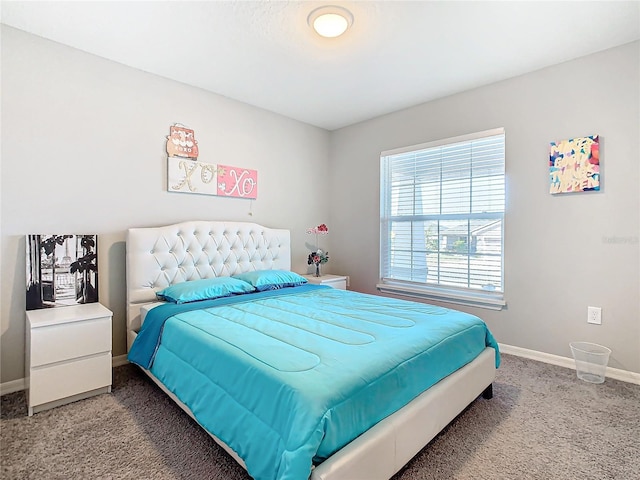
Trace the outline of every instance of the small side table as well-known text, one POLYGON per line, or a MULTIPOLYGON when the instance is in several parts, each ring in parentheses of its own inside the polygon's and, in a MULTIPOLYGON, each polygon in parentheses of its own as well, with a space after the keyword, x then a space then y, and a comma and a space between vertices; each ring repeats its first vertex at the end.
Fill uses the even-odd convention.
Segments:
POLYGON ((347 276, 336 275, 328 274, 324 274, 318 277, 312 274, 303 275, 311 284, 326 285, 338 289, 346 290, 349 283, 349 277, 347 276))
POLYGON ((111 391, 112 377, 112 312, 97 302, 86 304, 26 311, 26 343, 25 374, 28 392, 28 412, 29 416, 36 412, 111 391))

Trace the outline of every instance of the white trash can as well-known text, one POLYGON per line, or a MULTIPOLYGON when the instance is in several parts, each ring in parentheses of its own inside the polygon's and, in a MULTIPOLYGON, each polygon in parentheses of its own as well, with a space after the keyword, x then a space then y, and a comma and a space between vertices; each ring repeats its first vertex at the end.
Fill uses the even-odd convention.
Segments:
POLYGON ((599 384, 605 382, 606 370, 611 350, 604 346, 587 342, 570 342, 570 346, 576 365, 577 377, 582 380, 587 382, 599 384))

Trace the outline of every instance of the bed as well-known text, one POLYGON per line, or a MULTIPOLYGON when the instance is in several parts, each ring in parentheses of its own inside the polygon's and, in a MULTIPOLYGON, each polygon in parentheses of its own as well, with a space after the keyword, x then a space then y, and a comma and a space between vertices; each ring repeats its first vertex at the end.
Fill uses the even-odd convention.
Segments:
POLYGON ((418 303, 306 284, 291 269, 290 231, 241 222, 192 221, 160 227, 132 228, 127 233, 127 342, 130 360, 138 366, 257 480, 284 480, 389 479, 470 403, 480 395, 490 399, 499 359, 498 346, 481 319, 461 312, 418 303), (159 303, 157 294, 167 294, 170 301, 159 303), (187 297, 172 298, 176 290, 187 297))

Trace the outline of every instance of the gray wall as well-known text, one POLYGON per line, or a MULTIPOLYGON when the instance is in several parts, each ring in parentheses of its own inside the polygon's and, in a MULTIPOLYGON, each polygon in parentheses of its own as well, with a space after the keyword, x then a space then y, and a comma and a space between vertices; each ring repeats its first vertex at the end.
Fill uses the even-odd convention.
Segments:
POLYGON ((505 298, 509 307, 499 312, 474 308, 458 307, 483 317, 501 343, 571 358, 568 341, 583 340, 604 344, 613 350, 609 366, 640 373, 640 153, 640 43, 634 43, 395 113, 332 132, 330 160, 330 199, 334 269, 351 276, 351 288, 375 294, 378 279, 379 217, 379 155, 381 151, 504 126, 506 134, 507 207, 505 225, 505 298), (549 195, 548 142, 593 134, 600 134, 603 185, 601 192, 549 195), (588 305, 602 307, 602 326, 586 324, 588 305))
POLYGON ((114 355, 125 354, 124 234, 128 227, 166 224, 192 218, 249 221, 292 230, 293 269, 306 270, 305 228, 325 222, 332 232, 322 243, 332 254, 328 272, 350 274, 352 289, 374 293, 378 276, 379 214, 379 152, 384 150, 501 126, 506 128, 508 208, 506 224, 505 272, 507 309, 501 312, 466 308, 484 318, 502 343, 570 357, 567 341, 581 339, 607 344, 614 350, 610 366, 640 373, 639 136, 639 42, 500 83, 405 110, 331 133, 207 92, 135 70, 2 25, 2 117, 0 251, 1 383, 23 378, 25 281, 24 236, 30 233, 95 233, 99 234, 100 301, 114 311, 114 355), (201 161, 249 167, 259 170, 259 200, 251 201, 166 192, 165 138, 170 124, 181 122, 195 129, 201 161), (602 135, 603 190, 598 193, 551 196, 548 192, 547 150, 549 141, 592 134, 602 135), (603 326, 586 325, 586 305, 603 306, 603 326), (310 171, 322 171, 311 181, 310 171))
POLYGON ((125 354, 125 230, 130 227, 159 225, 192 219, 253 221, 267 226, 292 229, 293 269, 306 271, 306 227, 328 221, 327 184, 323 174, 311 181, 310 171, 328 162, 329 135, 327 131, 78 51, 2 25, 2 66, 1 283, 1 383, 23 378, 25 303, 25 235, 32 233, 95 233, 99 235, 99 300, 114 312, 113 349, 115 355, 125 354), (166 142, 170 125, 179 122, 195 129, 200 151, 199 161, 258 169, 259 198, 254 201, 166 192, 166 142))

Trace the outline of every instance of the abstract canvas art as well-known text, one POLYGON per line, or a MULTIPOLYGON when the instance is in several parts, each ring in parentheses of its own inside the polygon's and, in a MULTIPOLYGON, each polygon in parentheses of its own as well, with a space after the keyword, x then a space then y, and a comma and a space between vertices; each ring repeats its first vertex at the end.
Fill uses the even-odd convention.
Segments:
POLYGON ((557 142, 551 142, 549 157, 550 179, 550 194, 564 193, 594 191, 600 190, 600 168, 599 139, 597 135, 564 140, 557 142))

